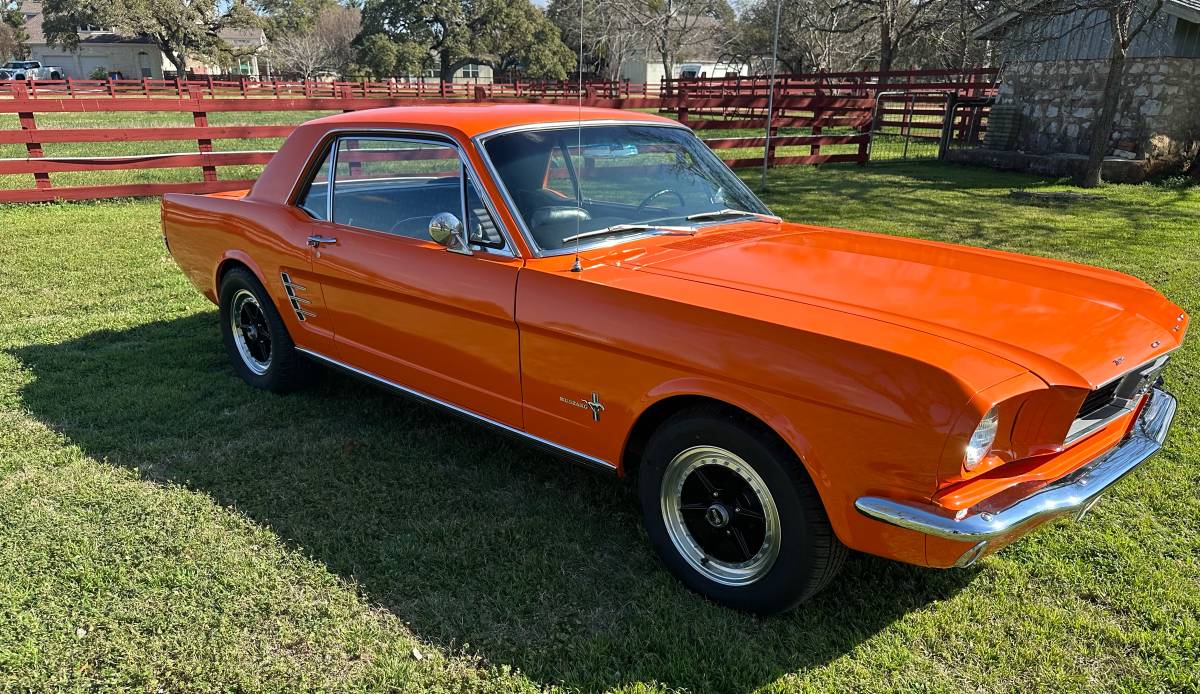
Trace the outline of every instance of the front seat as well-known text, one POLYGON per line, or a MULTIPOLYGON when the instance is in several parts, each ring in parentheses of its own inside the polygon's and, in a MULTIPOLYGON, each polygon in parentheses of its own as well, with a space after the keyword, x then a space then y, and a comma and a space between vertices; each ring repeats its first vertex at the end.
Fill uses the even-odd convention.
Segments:
POLYGON ((537 208, 530 216, 531 232, 536 242, 541 249, 557 249, 563 247, 562 238, 575 234, 583 222, 589 221, 591 217, 587 210, 573 206, 552 205, 537 208))

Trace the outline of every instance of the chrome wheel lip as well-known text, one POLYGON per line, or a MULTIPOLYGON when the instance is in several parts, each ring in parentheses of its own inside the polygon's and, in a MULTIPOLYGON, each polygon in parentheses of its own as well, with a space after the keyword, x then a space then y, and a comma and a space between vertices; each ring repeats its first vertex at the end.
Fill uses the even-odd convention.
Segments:
POLYGON ((660 507, 667 533, 676 549, 692 569, 718 584, 730 586, 746 586, 761 580, 771 569, 778 558, 781 547, 781 525, 778 510, 764 480, 749 464, 732 452, 715 446, 695 446, 680 452, 667 465, 660 488, 660 507), (737 474, 753 491, 763 509, 765 532, 764 539, 756 554, 745 562, 729 563, 710 557, 698 543, 688 528, 681 510, 683 486, 693 471, 706 465, 720 465, 737 474))
POLYGON ((269 327, 265 325, 265 314, 260 303, 253 293, 246 289, 239 289, 234 295, 230 303, 230 322, 233 339, 239 355, 244 365, 253 373, 260 376, 265 374, 269 370, 272 360, 270 353, 265 361, 259 359, 254 356, 247 341, 244 327, 239 320, 242 310, 247 306, 254 306, 264 318, 264 327, 268 328, 267 333, 269 338, 269 327))

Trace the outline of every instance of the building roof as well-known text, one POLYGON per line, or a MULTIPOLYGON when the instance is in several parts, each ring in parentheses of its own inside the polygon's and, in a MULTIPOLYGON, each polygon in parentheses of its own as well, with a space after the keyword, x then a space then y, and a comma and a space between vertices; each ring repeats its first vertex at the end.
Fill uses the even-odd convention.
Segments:
MULTIPOLYGON (((1021 17, 1021 13, 1014 11, 1009 11, 1001 14, 984 24, 976 28, 972 33, 972 39, 979 40, 995 38, 1010 24, 1021 17)), ((1200 0, 1164 0, 1163 12, 1177 16, 1189 22, 1200 23, 1200 0)), ((1045 0, 1034 0, 1030 7, 1044 4, 1045 0)))

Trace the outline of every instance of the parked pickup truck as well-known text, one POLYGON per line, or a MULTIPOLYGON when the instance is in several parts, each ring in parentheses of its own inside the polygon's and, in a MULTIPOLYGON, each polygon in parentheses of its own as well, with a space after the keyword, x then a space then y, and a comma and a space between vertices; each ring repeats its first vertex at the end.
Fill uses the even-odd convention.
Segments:
MULTIPOLYGON (((1186 334, 1189 316, 1142 280, 1109 270, 985 249, 786 222, 777 217, 686 126, 648 113, 540 105, 406 106, 334 115, 304 124, 292 132, 249 192, 164 195, 161 217, 167 246, 188 279, 218 307, 223 340, 236 372, 251 386, 284 393, 306 384, 317 364, 329 365, 618 476, 635 474, 646 533, 668 569, 686 585, 722 604, 760 613, 783 611, 812 595, 833 578, 848 548, 929 567, 966 567, 1057 515, 1081 516, 1104 491, 1159 450, 1177 409, 1159 377, 1186 334)), ((337 429, 335 403, 315 427, 337 429)))
POLYGON ((38 61, 9 61, 0 67, 1 74, 8 74, 2 79, 21 80, 62 80, 65 73, 61 67, 55 66, 44 66, 38 61))

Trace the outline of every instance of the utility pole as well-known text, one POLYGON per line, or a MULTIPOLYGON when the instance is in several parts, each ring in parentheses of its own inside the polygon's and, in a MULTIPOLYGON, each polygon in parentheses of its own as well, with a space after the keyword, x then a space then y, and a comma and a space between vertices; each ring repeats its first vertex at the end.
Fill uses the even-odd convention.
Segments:
POLYGON ((766 191, 768 183, 768 176, 769 156, 771 144, 771 135, 773 120, 775 83, 781 15, 783 0, 777 0, 775 19, 771 68, 769 83, 768 101, 761 181, 760 189, 766 191))

